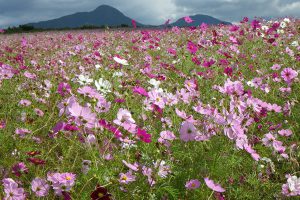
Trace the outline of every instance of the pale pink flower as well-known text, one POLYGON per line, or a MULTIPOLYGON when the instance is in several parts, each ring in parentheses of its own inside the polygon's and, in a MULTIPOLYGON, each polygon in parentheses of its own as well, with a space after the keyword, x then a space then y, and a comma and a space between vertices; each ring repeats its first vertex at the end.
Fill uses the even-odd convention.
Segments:
POLYGON ((208 187, 214 191, 219 192, 225 192, 225 189, 221 187, 222 186, 213 182, 215 181, 208 179, 210 178, 204 178, 205 182, 208 187))
POLYGON ((180 139, 186 142, 195 140, 195 138, 197 135, 197 131, 196 127, 191 123, 186 121, 182 123, 181 127, 179 133, 180 131, 180 139))

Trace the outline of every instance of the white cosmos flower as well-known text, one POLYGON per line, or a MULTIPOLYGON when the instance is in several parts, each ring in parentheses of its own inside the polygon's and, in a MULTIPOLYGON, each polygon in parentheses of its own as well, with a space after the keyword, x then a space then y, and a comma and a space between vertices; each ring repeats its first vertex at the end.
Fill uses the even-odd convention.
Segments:
POLYGON ((113 59, 118 63, 124 65, 129 65, 127 60, 118 58, 119 57, 114 57, 113 59))
POLYGON ((261 27, 261 29, 265 31, 269 29, 269 27, 264 25, 264 26, 261 27))
POLYGON ((296 47, 300 46, 299 45, 298 41, 294 41, 290 44, 293 46, 296 47))
POLYGON ((284 18, 284 20, 283 21, 287 23, 290 23, 290 19, 288 18, 284 18))
POLYGON ((278 28, 277 33, 282 34, 284 33, 284 30, 280 29, 279 30, 278 28))
POLYGON ((110 92, 111 92, 111 87, 112 87, 110 82, 106 80, 105 80, 102 78, 101 78, 97 81, 95 81, 95 85, 98 91, 99 91, 103 94, 105 95, 106 94, 110 92))
POLYGON ((96 70, 100 69, 102 66, 98 64, 95 65, 96 70))
POLYGON ((248 81, 247 84, 248 86, 253 87, 254 87, 254 85, 252 81, 248 81))
POLYGON ((81 75, 78 76, 78 82, 82 85, 86 85, 93 82, 93 79, 91 79, 87 76, 85 76, 81 74, 81 75))
POLYGON ((280 27, 284 29, 286 26, 287 26, 285 22, 281 22, 280 25, 280 27))
POLYGON ((151 79, 147 82, 154 86, 154 88, 159 88, 159 86, 161 82, 156 80, 157 79, 151 79))
POLYGON ((122 77, 123 75, 123 73, 121 72, 114 72, 113 75, 113 77, 122 77))

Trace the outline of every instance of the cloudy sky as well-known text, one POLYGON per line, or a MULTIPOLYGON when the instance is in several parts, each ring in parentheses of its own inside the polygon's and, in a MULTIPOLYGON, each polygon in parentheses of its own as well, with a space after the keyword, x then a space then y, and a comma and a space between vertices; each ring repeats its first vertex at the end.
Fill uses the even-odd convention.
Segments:
POLYGON ((144 24, 161 24, 169 18, 174 21, 180 17, 197 14, 207 14, 220 19, 232 22, 236 22, 242 19, 242 17, 246 16, 250 17, 261 16, 267 17, 290 16, 300 17, 300 0, 80 0, 82 1, 74 0, 0 0, 0 27, 3 28, 10 26, 32 22, 36 22, 60 17, 65 15, 72 14, 76 12, 89 11, 93 10, 100 5, 105 4, 110 5, 118 9, 126 15, 144 24))

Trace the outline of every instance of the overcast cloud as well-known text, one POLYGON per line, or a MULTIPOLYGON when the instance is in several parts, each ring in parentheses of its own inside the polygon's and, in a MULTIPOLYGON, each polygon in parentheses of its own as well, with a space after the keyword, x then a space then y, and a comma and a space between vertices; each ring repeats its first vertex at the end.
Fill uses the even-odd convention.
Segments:
POLYGON ((103 4, 110 5, 118 9, 126 15, 144 24, 151 24, 156 25, 164 23, 164 21, 170 18, 174 21, 183 16, 198 14, 206 14, 227 21, 233 22, 240 21, 244 16, 253 17, 257 16, 270 17, 280 17, 289 16, 300 17, 300 0, 83 0, 79 1, 75 0, 0 0, 0 27, 4 28, 4 27, 17 25, 31 22, 35 22, 52 19, 77 12, 91 11, 103 4))

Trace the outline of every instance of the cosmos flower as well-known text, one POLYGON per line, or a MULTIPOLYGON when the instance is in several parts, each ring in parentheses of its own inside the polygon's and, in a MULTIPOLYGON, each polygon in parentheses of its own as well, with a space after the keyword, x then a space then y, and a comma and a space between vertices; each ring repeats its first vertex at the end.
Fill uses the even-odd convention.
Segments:
POLYGON ((81 75, 78 76, 78 81, 80 84, 81 85, 87 85, 93 82, 93 79, 91 79, 87 76, 81 74, 81 75))
POLYGON ((139 128, 137 130, 137 135, 143 142, 147 143, 151 143, 152 139, 151 141, 151 134, 149 134, 146 132, 147 131, 139 128))
POLYGON ((132 171, 128 171, 128 172, 124 174, 125 173, 120 173, 119 183, 120 182, 122 184, 128 184, 135 181, 136 177, 136 176, 132 174, 132 171))
POLYGON ((38 178, 34 178, 36 179, 32 180, 31 184, 31 188, 33 192, 34 192, 37 197, 43 197, 48 195, 50 187, 47 183, 45 179, 38 178))
POLYGON ((196 127, 191 123, 186 121, 182 123, 181 126, 180 131, 179 129, 180 135, 180 139, 186 142, 195 140, 195 138, 197 135, 197 131, 196 127))
POLYGON ((289 84, 290 83, 298 76, 298 72, 294 70, 291 68, 285 68, 281 73, 281 77, 283 78, 285 82, 289 84))
POLYGON ((66 95, 71 93, 71 87, 68 83, 62 82, 58 85, 57 93, 58 92, 62 97, 65 96, 66 96, 66 95))
POLYGON ((4 192, 5 196, 4 195, 4 200, 24 200, 26 199, 26 195, 24 189, 18 186, 18 182, 17 184, 13 179, 9 178, 6 178, 2 180, 4 188, 4 192))
POLYGON ((125 66, 129 65, 127 60, 116 57, 113 57, 114 61, 122 65, 126 65, 125 66))
POLYGON ((106 95, 106 94, 111 92, 112 85, 111 84, 109 81, 105 80, 102 78, 101 78, 97 81, 96 79, 95 81, 95 85, 98 91, 99 91, 103 94, 106 95))
POLYGON ((123 126, 121 125, 128 123, 126 124, 131 124, 135 123, 135 121, 132 117, 130 112, 126 109, 120 108, 117 114, 117 119, 114 120, 114 123, 118 125, 123 126))
POLYGON ((188 41, 187 48, 187 49, 191 54, 195 54, 198 50, 198 46, 197 48, 196 44, 192 43, 194 42, 188 41))
POLYGON ((192 20, 190 16, 186 16, 183 18, 186 23, 190 23, 194 22, 193 18, 192 20))
POLYGON ((279 130, 278 133, 279 135, 288 137, 292 135, 292 131, 289 129, 281 129, 283 130, 279 130))
POLYGON ((22 173, 26 173, 26 174, 28 173, 28 169, 26 165, 24 164, 26 163, 20 162, 18 163, 14 165, 13 165, 12 169, 12 173, 19 177, 20 177, 22 173))
POLYGON ((205 177, 207 178, 204 178, 204 180, 207 186, 214 191, 222 193, 223 192, 225 192, 225 189, 221 187, 222 186, 213 182, 215 181, 208 179, 210 178, 205 177))
POLYGON ((300 196, 300 178, 299 178, 296 176, 286 175, 287 181, 287 183, 282 185, 282 194, 286 196, 300 196))
POLYGON ((134 164, 131 164, 127 162, 124 160, 122 160, 123 164, 125 165, 130 169, 134 171, 138 171, 139 170, 139 166, 138 163, 135 162, 134 164))
POLYGON ((187 181, 185 185, 185 186, 188 190, 192 190, 196 189, 200 187, 200 181, 196 179, 192 179, 192 180, 187 181))
POLYGON ((132 19, 132 22, 131 20, 133 28, 137 28, 137 26, 136 21, 132 19))
POLYGON ((111 196, 112 196, 109 192, 108 194, 108 190, 106 188, 99 185, 97 185, 95 189, 91 194, 90 196, 92 200, 111 200, 111 196))

